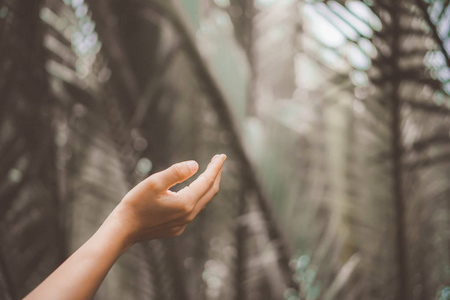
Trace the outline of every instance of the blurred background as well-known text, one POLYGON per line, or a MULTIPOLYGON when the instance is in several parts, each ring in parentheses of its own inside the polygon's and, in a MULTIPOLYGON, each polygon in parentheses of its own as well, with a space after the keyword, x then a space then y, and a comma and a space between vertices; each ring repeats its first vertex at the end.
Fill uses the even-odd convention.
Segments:
POLYGON ((214 153, 227 153, 220 193, 179 238, 152 241, 135 245, 116 262, 94 299, 153 299, 157 300, 382 299, 450 299, 450 0, 339 0, 333 1, 291 0, 0 0, 0 299, 20 299, 52 272, 61 262, 91 236, 129 189, 142 179, 181 160, 196 159, 203 170, 214 153))

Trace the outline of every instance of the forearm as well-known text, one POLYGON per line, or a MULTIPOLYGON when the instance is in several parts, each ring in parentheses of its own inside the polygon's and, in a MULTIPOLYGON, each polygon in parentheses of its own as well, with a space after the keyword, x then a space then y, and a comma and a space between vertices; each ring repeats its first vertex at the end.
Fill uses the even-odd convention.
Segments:
POLYGON ((197 172, 198 165, 194 160, 176 164, 165 170, 155 174, 144 180, 127 193, 120 203, 95 234, 42 283, 24 299, 28 300, 56 300, 61 299, 78 300, 91 299, 112 266, 120 255, 130 246, 136 242, 158 238, 179 236, 184 230, 186 226, 212 198, 218 191, 222 166, 226 155, 216 155, 207 168, 193 183, 176 193, 169 190, 174 185, 184 181, 197 172))
POLYGON ((26 300, 43 299, 91 299, 114 263, 121 254, 127 249, 130 244, 127 240, 127 235, 112 214, 93 236, 74 253, 56 270, 40 285, 25 298, 26 300))

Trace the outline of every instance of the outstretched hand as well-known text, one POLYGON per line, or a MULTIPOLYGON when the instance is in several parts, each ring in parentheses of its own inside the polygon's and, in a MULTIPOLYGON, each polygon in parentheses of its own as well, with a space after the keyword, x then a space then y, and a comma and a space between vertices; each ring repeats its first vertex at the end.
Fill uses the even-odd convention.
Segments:
POLYGON ((227 159, 225 155, 215 155, 211 161, 204 173, 188 186, 177 192, 173 192, 169 190, 174 185, 184 181, 196 173, 199 165, 194 161, 189 161, 178 163, 163 171, 152 175, 133 188, 123 199, 93 236, 74 253, 42 283, 27 296, 26 300, 51 299, 89 299, 93 296, 111 267, 119 256, 129 247, 136 242, 164 237, 178 236, 183 232, 186 226, 213 197, 218 192, 223 162, 227 159))
POLYGON ((175 164, 163 171, 154 174, 144 180, 127 193, 110 217, 120 224, 127 233, 129 246, 136 242, 158 238, 178 236, 184 231, 186 226, 217 193, 219 189, 222 167, 226 158, 224 154, 214 156, 207 168, 198 178, 189 185, 177 192, 168 190, 173 186, 186 180, 195 174, 200 166, 194 161, 186 161, 175 164))

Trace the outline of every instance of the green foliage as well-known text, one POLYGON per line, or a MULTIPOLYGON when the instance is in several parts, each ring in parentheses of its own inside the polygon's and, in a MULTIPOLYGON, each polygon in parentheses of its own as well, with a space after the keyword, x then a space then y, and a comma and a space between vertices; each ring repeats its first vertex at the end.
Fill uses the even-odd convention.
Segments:
POLYGON ((450 220, 448 202, 450 188, 449 89, 450 2, 437 0, 365 1, 163 1, 49 0, 32 2, 0 0, 0 94, 0 299, 20 299, 91 235, 127 191, 137 182, 179 160, 196 159, 202 167, 214 153, 228 153, 220 194, 190 226, 182 238, 138 244, 121 257, 96 295, 96 299, 259 299, 448 299, 450 220))

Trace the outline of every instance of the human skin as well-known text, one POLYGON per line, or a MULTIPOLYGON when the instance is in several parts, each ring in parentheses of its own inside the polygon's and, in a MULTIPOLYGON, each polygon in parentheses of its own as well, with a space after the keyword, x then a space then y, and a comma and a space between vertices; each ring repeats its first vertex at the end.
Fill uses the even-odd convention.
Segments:
POLYGON ((199 167, 195 161, 189 161, 178 163, 161 172, 152 175, 141 182, 128 192, 119 204, 107 218, 96 233, 24 299, 28 300, 43 299, 49 300, 58 299, 72 300, 79 299, 91 299, 108 272, 119 256, 135 243, 142 241, 166 237, 172 237, 181 235, 186 227, 214 196, 218 192, 223 164, 227 156, 221 154, 213 157, 206 170, 194 182, 177 192, 171 192, 169 188, 188 179, 196 173, 199 167))

